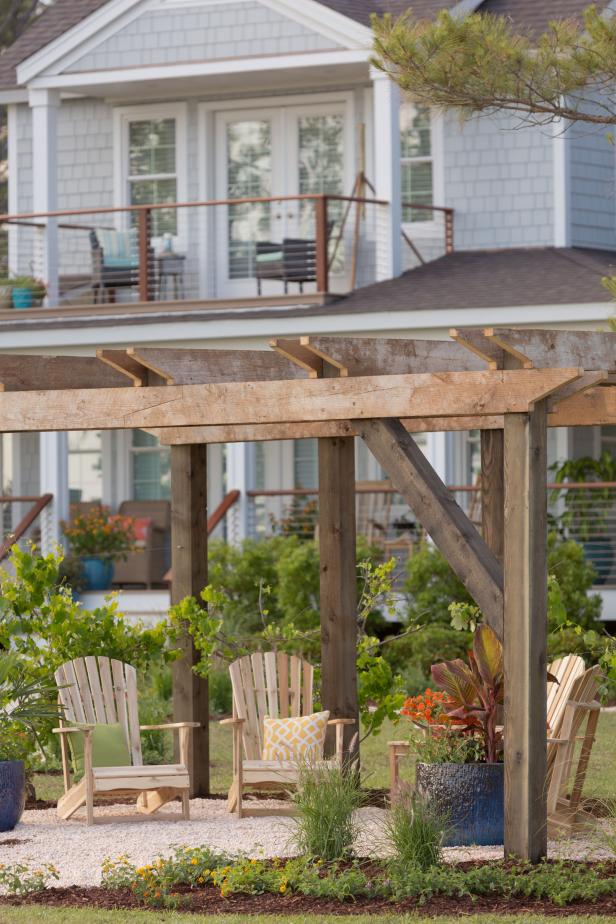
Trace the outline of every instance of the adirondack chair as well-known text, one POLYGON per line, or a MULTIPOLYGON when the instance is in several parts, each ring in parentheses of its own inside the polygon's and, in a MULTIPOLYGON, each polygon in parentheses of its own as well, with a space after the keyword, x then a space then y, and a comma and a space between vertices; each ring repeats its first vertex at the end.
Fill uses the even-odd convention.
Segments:
POLYGON ((63 714, 59 728, 53 729, 60 737, 65 794, 58 800, 57 813, 63 819, 68 819, 85 803, 87 826, 94 823, 93 801, 96 794, 138 795, 137 807, 140 812, 149 815, 179 795, 182 801, 182 818, 189 820, 189 793, 190 783, 188 765, 189 735, 198 722, 181 722, 158 725, 139 725, 135 667, 104 657, 84 657, 65 663, 55 673, 63 714), (95 725, 108 725, 120 723, 124 732, 132 765, 95 767, 92 762, 92 736, 95 725), (140 731, 163 730, 178 731, 180 764, 145 766, 142 761, 140 731), (67 740, 69 735, 83 735, 84 777, 72 785, 67 740), (65 723, 79 723, 79 728, 65 723))
MULTIPOLYGON (((305 660, 279 652, 259 652, 238 659, 229 666, 233 695, 233 718, 221 720, 221 725, 231 726, 233 730, 233 782, 229 791, 227 807, 230 812, 235 811, 238 817, 269 814, 292 814, 292 808, 268 809, 261 807, 245 808, 243 804, 243 788, 276 789, 297 784, 300 768, 296 761, 267 761, 262 759, 264 717, 281 717, 310 715, 313 711, 313 686, 314 668, 305 660)), ((342 763, 344 726, 355 724, 355 719, 334 717, 328 724, 336 729, 335 758, 323 761, 322 765, 338 766, 342 763)))
POLYGON ((595 701, 600 681, 600 668, 596 665, 578 676, 570 687, 570 694, 564 709, 560 726, 556 735, 548 738, 548 830, 551 835, 566 833, 571 834, 594 826, 595 818, 583 809, 581 801, 583 787, 594 740, 601 706, 595 701), (581 748, 576 756, 576 742, 581 742, 581 748))

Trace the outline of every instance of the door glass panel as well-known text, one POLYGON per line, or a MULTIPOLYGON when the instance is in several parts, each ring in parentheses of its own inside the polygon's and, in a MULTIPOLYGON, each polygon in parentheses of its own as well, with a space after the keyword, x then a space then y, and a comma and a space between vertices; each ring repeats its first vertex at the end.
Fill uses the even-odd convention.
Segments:
MULTIPOLYGON (((317 115, 301 116, 298 120, 299 186, 299 194, 311 194, 326 193, 338 195, 344 194, 344 120, 342 113, 322 116, 317 115)), ((328 201, 328 232, 331 269, 340 272, 343 268, 344 252, 342 246, 336 246, 343 210, 344 202, 328 201)), ((315 210, 313 201, 305 201, 300 203, 299 237, 309 239, 314 238, 316 233, 314 216, 315 210)))
MULTIPOLYGON (((129 154, 128 176, 130 193, 130 205, 175 203, 177 198, 176 151, 176 120, 172 118, 131 121, 128 126, 129 154)), ((177 215, 174 209, 154 211, 151 215, 153 237, 159 237, 165 233, 177 234, 177 215)), ((134 213, 132 223, 136 223, 137 217, 134 213)))
MULTIPOLYGON (((270 196, 272 192, 272 140, 271 123, 267 120, 255 120, 230 121, 227 125, 226 143, 227 151, 227 199, 270 196)), ((253 277, 256 246, 257 241, 267 241, 270 233, 271 217, 271 203, 243 203, 228 207, 229 278, 234 279, 253 277)))

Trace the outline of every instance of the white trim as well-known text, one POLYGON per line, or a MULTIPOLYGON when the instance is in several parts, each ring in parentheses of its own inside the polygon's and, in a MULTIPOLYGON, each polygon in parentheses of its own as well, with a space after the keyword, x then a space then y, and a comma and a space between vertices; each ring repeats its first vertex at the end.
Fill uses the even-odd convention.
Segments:
MULTIPOLYGON (((111 0, 22 62, 17 69, 18 84, 28 84, 36 76, 54 66, 70 66, 64 59, 69 60, 69 55, 76 53, 80 57, 90 49, 88 42, 93 41, 98 44, 144 11, 152 7, 153 3, 142 0, 111 0)), ((333 11, 314 0, 302 0, 301 6, 292 0, 260 0, 264 5, 348 47, 350 41, 364 50, 365 57, 369 54, 371 46, 371 31, 351 19, 333 11)))
POLYGON ((111 84, 166 80, 176 78, 202 77, 252 73, 267 71, 292 70, 308 68, 317 68, 338 64, 368 63, 370 55, 369 50, 346 50, 324 51, 234 59, 224 59, 211 62, 193 62, 178 64, 137 67, 35 77, 29 82, 32 87, 50 88, 107 86, 111 84))
MULTIPOLYGON (((286 317, 282 310, 269 318, 234 317, 230 309, 214 320, 200 320, 181 322, 151 320, 148 324, 90 327, 47 328, 40 318, 31 321, 27 330, 11 331, 0 328, 2 352, 27 350, 42 354, 62 348, 87 348, 92 351, 99 347, 142 343, 193 346, 200 340, 212 347, 234 341, 250 348, 273 337, 296 337, 302 335, 371 335, 438 337, 447 340, 450 327, 471 327, 494 326, 496 318, 500 326, 537 328, 542 326, 584 330, 593 329, 593 325, 603 325, 613 313, 613 304, 608 302, 586 304, 546 305, 453 309, 438 309, 410 311, 319 315, 312 317, 286 317)), ((263 311, 262 306, 255 306, 255 313, 263 311)))
MULTIPOLYGON (((14 215, 19 213, 19 171, 20 165, 19 152, 18 109, 16 104, 10 104, 7 108, 7 131, 8 183, 8 213, 14 215)), ((19 235, 19 228, 13 224, 8 231, 8 267, 10 275, 19 275, 19 257, 18 253, 19 235)))
POLYGON ((478 8, 482 4, 483 0, 458 0, 454 7, 449 10, 449 15, 455 19, 462 18, 475 12, 478 8))
MULTIPOLYGON (((176 123, 176 202, 187 202, 188 176, 187 103, 182 101, 163 104, 148 104, 113 108, 113 132, 114 136, 113 167, 114 207, 125 207, 129 205, 127 163, 128 165, 128 126, 130 122, 153 118, 157 119, 174 118, 176 123)), ((179 210, 177 234, 175 246, 180 253, 186 240, 185 218, 186 210, 179 210)), ((119 216, 121 221, 126 216, 119 216)))
POLYGON ((5 105, 9 105, 19 103, 24 103, 28 101, 28 94, 26 89, 20 89, 8 90, 0 90, 0 104, 5 105))
POLYGON ((571 243, 571 219, 570 158, 571 154, 570 135, 565 122, 561 119, 556 119, 553 124, 553 136, 552 140, 553 150, 553 201, 554 247, 568 247, 571 243))

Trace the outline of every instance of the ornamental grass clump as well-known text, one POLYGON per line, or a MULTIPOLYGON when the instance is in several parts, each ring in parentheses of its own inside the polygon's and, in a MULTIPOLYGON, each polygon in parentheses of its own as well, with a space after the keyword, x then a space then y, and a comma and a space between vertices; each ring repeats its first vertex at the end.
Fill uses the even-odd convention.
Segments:
POLYGON ((393 851, 392 866, 402 869, 417 868, 424 871, 438 865, 442 858, 442 848, 445 820, 430 806, 416 794, 400 799, 392 805, 385 824, 385 833, 388 845, 393 851))
POLYGON ((297 813, 293 840, 299 852, 309 857, 330 861, 340 860, 352 855, 353 847, 359 828, 356 812, 364 803, 365 797, 360 788, 358 775, 353 768, 343 769, 336 767, 304 766, 300 771, 298 789, 293 795, 297 813))

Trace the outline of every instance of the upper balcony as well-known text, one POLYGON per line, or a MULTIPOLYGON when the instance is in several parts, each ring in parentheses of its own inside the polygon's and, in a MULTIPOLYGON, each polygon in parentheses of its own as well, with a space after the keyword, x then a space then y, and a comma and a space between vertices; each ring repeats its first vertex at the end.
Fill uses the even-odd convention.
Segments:
POLYGON ((0 216, 6 274, 13 279, 26 276, 44 283, 44 288, 19 279, 0 304, 0 322, 16 321, 12 308, 29 308, 28 319, 57 317, 75 320, 112 315, 176 314, 211 308, 276 308, 317 305, 392 276, 392 246, 402 246, 402 268, 409 268, 453 251, 453 210, 424 203, 404 203, 404 210, 421 233, 411 238, 404 228, 393 229, 389 203, 372 197, 315 194, 277 197, 251 197, 194 202, 177 202, 0 216))

